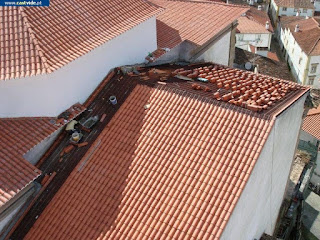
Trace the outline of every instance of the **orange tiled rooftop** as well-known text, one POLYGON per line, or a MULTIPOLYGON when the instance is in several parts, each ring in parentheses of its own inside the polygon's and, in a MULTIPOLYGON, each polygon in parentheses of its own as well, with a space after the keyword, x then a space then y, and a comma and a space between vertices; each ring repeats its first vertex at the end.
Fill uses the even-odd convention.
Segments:
MULTIPOLYGON (((24 239, 148 239, 219 239, 247 182, 272 127, 276 116, 308 91, 308 88, 286 81, 214 64, 199 64, 181 67, 170 65, 153 68, 139 68, 140 73, 131 73, 124 75, 117 70, 105 80, 116 89, 129 83, 137 83, 131 93, 121 105, 83 157, 72 161, 80 161, 69 177, 38 218, 24 239), (209 82, 180 80, 184 77, 194 78, 201 77, 209 82)), ((104 98, 94 100, 106 104, 104 98)))
POLYGON ((178 45, 182 42, 186 40, 199 46, 204 44, 235 21, 240 15, 248 10, 248 8, 242 6, 210 1, 183 1, 153 0, 149 1, 165 9, 157 16, 157 43, 159 48, 172 48, 178 45), (184 14, 176 14, 180 12, 184 14))
POLYGON ((270 20, 267 14, 264 10, 258 10, 254 7, 250 7, 250 8, 245 14, 245 15, 238 18, 238 22, 237 31, 240 33, 271 33, 273 32, 273 28, 270 20), (269 28, 268 30, 265 28, 266 24, 267 21, 269 24, 269 28))
POLYGON ((1 47, 0 60, 0 80, 5 80, 15 78, 25 77, 43 73, 50 73, 65 65, 108 41, 125 32, 149 18, 155 16, 162 9, 143 0, 120 0, 106 1, 102 0, 88 1, 77 1, 77 3, 71 1, 55 0, 50 0, 50 8, 26 7, 0 7, 0 43, 1 47))
POLYGON ((312 56, 316 56, 320 55, 320 23, 316 19, 312 17, 307 19, 303 17, 289 16, 283 16, 285 17, 281 17, 281 26, 282 28, 286 28, 290 30, 294 38, 297 42, 303 51, 308 55, 312 56), (296 25, 299 25, 299 31, 297 32, 294 31, 296 25))
POLYGON ((310 109, 308 112, 308 113, 303 122, 302 129, 304 131, 310 134, 315 137, 315 138, 320 139, 320 125, 319 127, 320 119, 320 105, 315 109, 310 109))
MULTIPOLYGON (((32 150, 32 148, 43 141, 60 128, 66 124, 62 118, 36 117, 38 118, 28 117, 26 118, 0 118, 0 137, 1 141, 0 160, 0 207, 7 203, 11 199, 39 176, 40 176, 41 172, 38 168, 34 166, 24 158, 25 154, 32 150)), ((74 111, 70 116, 72 118, 76 116, 84 110, 82 106, 76 104, 69 109, 74 111)))

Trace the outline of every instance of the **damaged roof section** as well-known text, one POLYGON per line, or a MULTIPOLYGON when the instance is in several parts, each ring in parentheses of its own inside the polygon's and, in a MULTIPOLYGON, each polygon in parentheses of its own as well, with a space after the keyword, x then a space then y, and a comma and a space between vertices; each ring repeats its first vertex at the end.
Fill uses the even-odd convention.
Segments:
POLYGON ((277 56, 276 56, 272 58, 268 57, 264 57, 242 49, 236 47, 235 50, 235 58, 234 63, 240 68, 245 69, 245 64, 248 62, 252 64, 253 65, 258 65, 258 69, 259 73, 273 77, 287 80, 294 81, 294 79, 292 75, 288 69, 287 65, 285 62, 279 61, 276 60, 277 56))
POLYGON ((167 65, 154 68, 135 68, 134 71, 123 75, 119 69, 112 74, 107 85, 98 89, 109 93, 100 95, 92 100, 96 109, 107 109, 104 113, 111 116, 105 124, 96 126, 102 131, 91 131, 98 136, 82 158, 73 160, 79 163, 26 235, 25 239, 59 238, 78 239, 156 239, 162 237, 169 239, 219 239, 246 184, 272 127, 276 116, 307 92, 310 89, 282 80, 272 79, 262 75, 257 75, 215 64, 206 63, 186 66, 167 65), (245 105, 239 105, 231 102, 246 94, 248 98, 242 102, 257 101, 255 93, 270 94, 276 90, 280 95, 265 108, 258 111, 245 105), (117 105, 110 106, 105 97, 115 93, 120 99, 129 92, 124 86, 134 84, 130 94, 117 105), (222 97, 240 89, 240 96, 232 96, 228 100, 222 97), (216 98, 215 92, 220 92, 222 98, 216 98), (259 80, 265 80, 266 84, 259 85, 259 80))
POLYGON ((41 171, 34 166, 23 157, 30 150, 66 124, 70 120, 80 114, 84 109, 79 103, 69 108, 65 113, 68 112, 68 118, 59 117, 61 118, 38 117, 34 118, 30 117, 26 118, 0 118, 0 137, 1 141, 0 158, 0 207, 2 206, 28 185, 36 178, 40 175, 41 171))

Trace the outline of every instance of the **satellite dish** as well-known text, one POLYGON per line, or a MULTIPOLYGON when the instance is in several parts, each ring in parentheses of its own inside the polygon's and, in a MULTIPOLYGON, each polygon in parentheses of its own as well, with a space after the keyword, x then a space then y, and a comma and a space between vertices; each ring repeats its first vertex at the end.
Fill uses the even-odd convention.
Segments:
POLYGON ((245 69, 247 70, 251 70, 252 68, 252 64, 250 62, 246 62, 245 65, 245 69))

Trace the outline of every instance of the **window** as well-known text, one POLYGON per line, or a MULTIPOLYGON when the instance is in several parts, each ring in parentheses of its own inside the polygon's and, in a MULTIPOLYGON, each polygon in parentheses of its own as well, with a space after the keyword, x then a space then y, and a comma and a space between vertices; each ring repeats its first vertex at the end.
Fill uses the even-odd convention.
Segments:
POLYGON ((257 47, 257 51, 268 51, 268 47, 257 47))
POLYGON ((315 76, 309 76, 308 79, 308 85, 313 85, 314 83, 315 76))
POLYGON ((294 8, 294 12, 297 12, 299 10, 296 8, 294 8))
POLYGON ((283 11, 287 11, 287 7, 283 7, 282 10, 283 11))
POLYGON ((310 73, 315 73, 317 70, 318 63, 314 64, 311 64, 311 68, 310 73))
POLYGON ((261 37, 261 34, 256 34, 256 41, 260 41, 261 37))
POLYGON ((307 13, 307 9, 303 9, 303 13, 307 13))
POLYGON ((294 52, 294 48, 292 48, 292 55, 294 52))
POLYGON ((302 57, 300 57, 299 60, 299 65, 300 65, 302 61, 302 57))

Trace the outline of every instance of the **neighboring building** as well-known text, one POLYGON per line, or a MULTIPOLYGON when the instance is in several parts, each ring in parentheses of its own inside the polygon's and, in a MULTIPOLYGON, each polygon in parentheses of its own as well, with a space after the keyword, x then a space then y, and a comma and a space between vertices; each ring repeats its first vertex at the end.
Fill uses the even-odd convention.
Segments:
POLYGON ((259 10, 254 7, 250 7, 250 10, 246 12, 246 14, 238 18, 238 23, 236 37, 236 47, 258 54, 258 55, 267 56, 270 49, 273 31, 273 27, 272 26, 269 18, 266 12, 263 11, 260 5, 259 10))
MULTIPOLYGON (((265 231, 272 236, 283 198, 302 120, 303 108, 309 89, 288 81, 276 79, 211 63, 184 65, 175 65, 146 68, 135 68, 134 73, 123 74, 117 68, 109 81, 93 94, 92 106, 103 118, 89 135, 84 136, 91 146, 83 150, 83 158, 71 152, 68 159, 79 162, 62 186, 40 215, 36 215, 38 210, 29 214, 35 222, 24 239, 152 239, 236 239, 240 240, 259 239, 265 231), (210 82, 185 81, 177 78, 187 74, 191 77, 206 77, 210 82), (102 100, 114 93, 119 100, 118 105, 114 106, 102 100)), ((69 144, 65 139, 61 139, 61 144, 69 144)), ((21 229, 26 230, 22 221, 21 229)))
POLYGON ((158 50, 151 54, 147 59, 153 64, 157 64, 181 61, 195 62, 204 61, 210 61, 232 66, 234 57, 235 33, 235 29, 237 22, 237 18, 248 10, 247 7, 228 4, 212 1, 179 1, 157 0, 151 0, 151 2, 164 8, 165 10, 157 16, 157 38, 158 50))
POLYGON ((320 31, 319 22, 314 18, 307 19, 300 17, 282 17, 279 26, 278 33, 279 31, 280 46, 292 73, 298 82, 305 85, 309 85, 316 88, 320 87, 320 39, 320 31))
POLYGON ((264 57, 239 48, 236 48, 235 55, 234 67, 240 68, 245 70, 245 65, 246 63, 250 63, 252 67, 252 68, 249 70, 254 71, 255 67, 257 67, 257 71, 261 74, 267 75, 270 76, 277 78, 293 81, 294 79, 292 75, 288 69, 287 64, 284 62, 279 61, 276 55, 277 54, 268 54, 268 57, 264 57))
POLYGON ((313 0, 314 2, 315 11, 318 16, 320 12, 320 0, 313 0))
POLYGON ((310 17, 314 16, 315 7, 311 0, 271 0, 269 9, 274 24, 277 25, 279 17, 286 16, 296 16, 298 15, 302 17, 306 17, 306 16, 310 17))
MULTIPOLYGON (((304 141, 309 142, 317 147, 320 141, 320 105, 315 109, 311 109, 308 113, 303 122, 302 129, 300 135, 300 139, 304 141)), ((312 176, 311 181, 314 185, 319 186, 320 184, 320 153, 318 148, 317 160, 316 163, 316 167, 314 171, 312 176)))
POLYGON ((115 0, 103 1, 74 1, 52 0, 49 7, 0 7, 0 23, 1 27, 0 36, 1 53, 0 58, 0 102, 5 104, 0 104, 0 117, 55 116, 76 102, 83 102, 103 79, 110 69, 116 66, 143 62, 146 54, 156 49, 156 21, 155 17, 162 9, 145 1, 141 0, 132 1, 126 0, 120 2, 115 0))
POLYGON ((31 197, 37 189, 34 180, 40 176, 41 172, 35 165, 57 137, 62 129, 68 121, 82 113, 84 109, 81 105, 77 104, 68 109, 66 112, 69 112, 69 120, 63 121, 66 119, 60 118, 0 118, 0 137, 1 141, 0 162, 0 238, 2 234, 10 223, 15 217, 18 212, 31 197))

